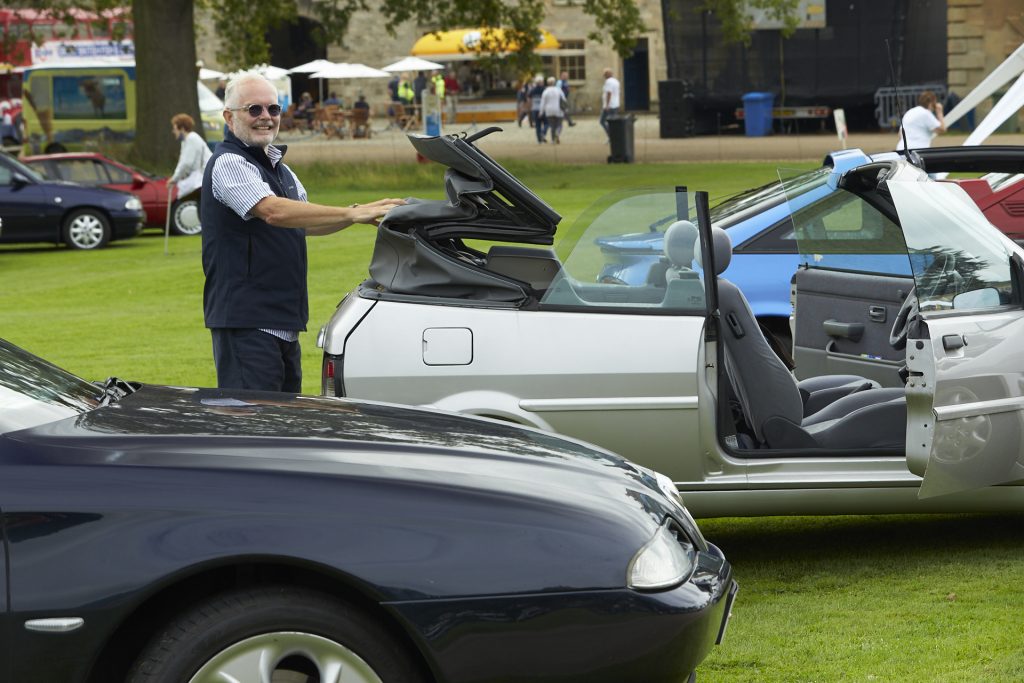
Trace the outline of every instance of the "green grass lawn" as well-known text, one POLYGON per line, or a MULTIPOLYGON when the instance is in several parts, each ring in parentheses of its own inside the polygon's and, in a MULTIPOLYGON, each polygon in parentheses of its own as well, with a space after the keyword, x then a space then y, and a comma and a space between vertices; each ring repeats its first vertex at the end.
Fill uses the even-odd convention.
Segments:
MULTIPOLYGON (((1024 599, 1024 516, 927 516, 722 519, 701 521, 706 536, 725 550, 742 586, 728 635, 700 669, 701 681, 799 682, 866 681, 1024 681, 1024 641, 1020 632, 1024 599)), ((209 334, 203 326, 200 238, 173 238, 166 256, 162 235, 151 233, 90 254, 42 245, 0 247, 0 335, 90 380, 114 375, 147 382, 208 386, 214 384, 209 334)), ((564 216, 565 229, 589 204, 610 191, 633 187, 687 185, 718 197, 774 179, 774 164, 730 164, 571 166, 509 164, 512 169, 564 216)), ((359 225, 334 236, 310 239, 310 331, 303 336, 306 393, 317 393, 320 358, 315 335, 345 293, 365 277, 375 229, 359 225)), ((343 204, 386 196, 440 197, 440 176, 435 166, 368 165, 298 168, 313 201, 343 204)))
MULTIPOLYGON (((102 379, 111 374, 149 383, 207 386, 215 385, 209 332, 203 327, 201 238, 174 237, 165 256, 163 235, 149 230, 143 235, 88 254, 45 245, 0 245, 0 318, 4 337, 88 379, 102 379)), ((709 164, 574 166, 512 163, 508 166, 564 216, 561 226, 564 233, 587 206, 609 192, 631 187, 672 187, 682 183, 720 197, 774 179, 776 170, 772 164, 709 164)), ((320 354, 315 344, 318 330, 328 320, 342 296, 365 278, 376 231, 370 226, 355 226, 338 234, 309 240, 310 322, 302 337, 305 393, 319 393, 320 354)), ((296 169, 314 202, 342 205, 384 197, 442 197, 441 166, 368 164, 331 166, 321 164, 296 169)))

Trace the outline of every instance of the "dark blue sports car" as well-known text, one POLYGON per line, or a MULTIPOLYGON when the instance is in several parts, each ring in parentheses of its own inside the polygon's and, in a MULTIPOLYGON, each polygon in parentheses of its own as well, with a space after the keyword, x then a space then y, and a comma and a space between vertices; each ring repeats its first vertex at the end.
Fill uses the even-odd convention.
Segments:
POLYGON ((144 386, 113 379, 92 385, 0 339, 0 633, 0 681, 185 683, 236 682, 526 683, 685 682, 724 632, 736 586, 729 563, 702 536, 668 479, 595 447, 546 433, 488 420, 379 403, 267 393, 144 386))
POLYGON ((133 237, 141 231, 146 215, 139 199, 127 193, 73 183, 47 180, 21 162, 6 154, 0 153, 0 243, 26 243, 47 242, 57 244, 64 243, 73 249, 87 250, 100 248, 112 241, 133 237))

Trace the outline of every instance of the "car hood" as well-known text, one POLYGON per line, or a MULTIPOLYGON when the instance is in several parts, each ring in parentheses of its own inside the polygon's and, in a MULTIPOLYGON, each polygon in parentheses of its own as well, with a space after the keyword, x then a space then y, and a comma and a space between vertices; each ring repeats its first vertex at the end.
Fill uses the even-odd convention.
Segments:
MULTIPOLYGON (((624 496, 640 502, 653 518, 660 520, 671 506, 651 473, 616 455, 564 437, 498 421, 391 404, 267 392, 146 386, 113 404, 7 436, 33 445, 31 458, 70 464, 101 464, 246 470, 351 477, 365 476, 508 493, 513 492, 567 499, 582 496, 624 496)), ((598 498, 580 505, 596 505, 598 498)))

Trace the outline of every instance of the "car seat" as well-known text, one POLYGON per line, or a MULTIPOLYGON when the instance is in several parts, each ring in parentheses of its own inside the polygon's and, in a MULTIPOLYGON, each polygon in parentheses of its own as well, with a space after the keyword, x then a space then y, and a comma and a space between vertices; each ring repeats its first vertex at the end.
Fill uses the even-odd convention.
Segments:
POLYGON ((699 275, 693 268, 694 250, 698 237, 698 230, 692 222, 684 220, 674 222, 666 231, 663 242, 664 261, 666 265, 664 272, 664 279, 666 290, 662 303, 662 307, 690 309, 705 307, 705 297, 704 284, 699 275))
MULTIPOLYGON (((817 377, 800 383, 773 351, 761 331, 746 299, 735 284, 718 277, 717 287, 725 371, 746 423, 759 447, 778 449, 905 449, 906 402, 903 388, 883 389, 865 379, 847 375, 817 377), (826 404, 824 392, 832 392, 826 404), (841 393, 847 388, 854 388, 852 393, 841 393)), ((731 260, 731 242, 723 229, 712 228, 715 274, 724 273, 731 260)))

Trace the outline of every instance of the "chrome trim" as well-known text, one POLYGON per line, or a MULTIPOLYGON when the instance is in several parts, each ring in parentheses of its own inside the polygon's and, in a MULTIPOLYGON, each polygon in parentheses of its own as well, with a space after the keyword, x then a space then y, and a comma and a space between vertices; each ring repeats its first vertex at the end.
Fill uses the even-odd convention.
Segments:
POLYGON ((67 617, 61 618, 47 618, 27 620, 24 625, 26 630, 30 631, 46 633, 64 633, 74 631, 78 629, 84 625, 84 619, 79 617, 67 617))
POLYGON ((1014 411, 1024 410, 1024 398, 1018 396, 984 401, 980 401, 956 405, 934 407, 937 421, 941 421, 1014 411))
POLYGON ((520 400, 519 405, 523 410, 534 412, 581 411, 614 410, 698 410, 698 400, 696 396, 682 396, 680 397, 646 397, 584 398, 534 399, 520 400))

